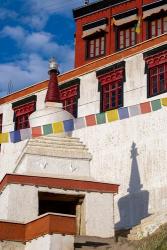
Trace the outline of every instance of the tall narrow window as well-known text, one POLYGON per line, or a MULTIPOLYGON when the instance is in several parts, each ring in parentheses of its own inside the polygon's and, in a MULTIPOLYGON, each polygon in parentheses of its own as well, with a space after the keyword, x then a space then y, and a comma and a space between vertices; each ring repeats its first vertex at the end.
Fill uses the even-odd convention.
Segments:
POLYGON ((36 96, 32 96, 17 102, 13 104, 14 115, 15 129, 16 130, 18 130, 28 128, 30 127, 29 121, 29 117, 36 109, 36 96))
POLYGON ((149 30, 149 38, 152 38, 160 35, 166 32, 167 32, 167 16, 163 17, 160 17, 156 19, 149 21, 149 26, 148 24, 149 30))
POLYGON ((167 92, 167 54, 166 45, 163 45, 160 47, 144 53, 144 58, 146 62, 146 68, 148 87, 148 97, 156 96, 157 95, 167 92))
POLYGON ((123 62, 119 64, 117 64, 115 65, 103 70, 98 71, 97 73, 97 77, 98 77, 101 95, 101 111, 103 112, 109 110, 118 108, 123 106, 123 84, 125 77, 125 69, 124 71, 125 63, 123 62))
POLYGON ((157 95, 163 93, 167 91, 167 63, 163 63, 150 69, 149 78, 149 95, 152 96, 157 95))
POLYGON ((105 86, 102 86, 103 105, 103 111, 104 111, 117 108, 122 106, 123 105, 123 101, 122 96, 123 86, 121 80, 117 80, 119 81, 114 81, 104 85, 105 86))
MULTIPOLYGON (((77 117, 78 110, 78 106, 79 90, 79 84, 80 80, 79 79, 75 79, 77 80, 74 80, 75 85, 73 85, 73 82, 71 86, 61 89, 60 90, 60 97, 63 104, 63 108, 70 113, 75 117, 77 117)), ((70 86, 70 83, 69 84, 70 86)))
POLYGON ((103 34, 102 36, 90 39, 89 38, 86 42, 86 58, 89 59, 105 55, 105 37, 103 34))
POLYGON ((118 49, 122 49, 132 46, 136 44, 136 37, 135 26, 131 26, 127 28, 125 28, 127 27, 118 29, 118 43, 117 45, 118 49))
MULTIPOLYGON (((0 133, 2 133, 2 126, 3 118, 3 114, 0 114, 0 133)), ((1 150, 1 143, 0 145, 0 152, 1 150)))

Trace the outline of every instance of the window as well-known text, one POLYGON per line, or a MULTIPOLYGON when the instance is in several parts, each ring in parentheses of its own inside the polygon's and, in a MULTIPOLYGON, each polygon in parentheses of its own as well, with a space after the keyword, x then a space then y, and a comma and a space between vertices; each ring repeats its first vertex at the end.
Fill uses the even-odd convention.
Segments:
POLYGON ((167 55, 166 44, 161 46, 160 46, 150 51, 145 52, 143 55, 144 58, 146 63, 145 73, 147 73, 147 84, 148 82, 147 91, 147 96, 150 97, 161 94, 165 92, 167 92, 167 55))
POLYGON ((149 38, 152 38, 160 35, 166 32, 167 32, 167 16, 165 17, 160 17, 160 18, 149 21, 149 38))
MULTIPOLYGON (((0 114, 0 133, 2 133, 2 126, 3 118, 3 114, 0 114)), ((0 152, 1 150, 1 143, 0 145, 0 152)))
POLYGON ((163 93, 167 91, 167 63, 162 63, 164 64, 161 64, 152 68, 150 68, 149 73, 149 96, 152 96, 157 95, 163 93))
POLYGON ((60 98, 63 104, 63 108, 70 113, 75 117, 77 117, 78 102, 79 94, 79 84, 75 84, 77 85, 74 85, 70 87, 64 88, 66 89, 61 89, 60 92, 60 98))
POLYGON ((118 64, 108 67, 110 68, 104 69, 103 69, 97 72, 97 76, 99 81, 99 85, 101 94, 101 102, 100 100, 101 106, 101 112, 103 112, 109 110, 118 108, 123 106, 123 84, 125 77, 125 69, 124 71, 125 63, 123 62, 118 64))
POLYGON ((105 55, 105 37, 104 35, 96 38, 95 38, 87 40, 86 43, 87 48, 86 49, 86 57, 87 59, 91 59, 97 57, 105 55))
POLYGON ((117 108, 122 106, 123 105, 122 90, 122 83, 119 79, 118 81, 111 82, 103 86, 102 86, 103 104, 103 111, 104 111, 117 108))
POLYGON ((136 44, 136 37, 135 26, 131 26, 127 28, 119 28, 118 31, 118 41, 117 48, 120 49, 124 49, 128 47, 132 46, 136 44))
POLYGON ((30 127, 29 121, 29 117, 36 109, 36 96, 32 96, 17 102, 12 105, 14 112, 14 118, 15 126, 15 130, 18 130, 28 128, 30 127))

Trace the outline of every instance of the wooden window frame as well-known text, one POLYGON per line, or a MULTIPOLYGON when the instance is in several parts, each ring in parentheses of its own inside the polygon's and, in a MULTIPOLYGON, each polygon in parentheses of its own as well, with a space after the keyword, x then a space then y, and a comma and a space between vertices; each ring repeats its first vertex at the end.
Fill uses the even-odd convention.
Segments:
POLYGON ((167 92, 167 50, 162 50, 161 52, 146 56, 144 56, 144 57, 146 64, 146 68, 145 72, 147 75, 147 97, 157 96, 158 95, 167 92), (162 89, 161 80, 163 80, 163 87, 162 89), (163 72, 162 70, 163 68, 163 72))
POLYGON ((164 64, 160 64, 149 69, 149 87, 149 97, 155 96, 163 93, 167 92, 167 63, 162 63, 164 64), (163 87, 162 89, 161 80, 162 80, 161 78, 163 76, 163 87), (160 70, 163 69, 163 71, 160 70))
POLYGON ((116 45, 117 49, 118 50, 123 50, 127 48, 131 47, 137 44, 137 38, 135 29, 136 21, 134 24, 134 22, 132 23, 127 25, 127 24, 116 28, 117 30, 117 42, 116 40, 117 47, 116 45), (121 32, 123 32, 123 47, 121 47, 121 32), (129 43, 127 46, 127 30, 129 34, 129 43), (133 44, 133 40, 132 38, 134 34, 134 42, 133 44), (133 33, 132 30, 132 29, 134 29, 133 33))
POLYGON ((166 31, 167 33, 167 29, 165 32, 164 28, 165 30, 165 23, 164 19, 167 18, 167 15, 162 14, 160 15, 154 16, 154 17, 149 19, 148 22, 148 39, 150 39, 156 37, 165 33, 166 31), (155 23, 155 35, 152 35, 152 25, 154 21, 155 23), (161 23, 161 31, 159 35, 158 33, 158 21, 162 22, 161 23))
POLYGON ((106 52, 106 34, 104 33, 99 33, 101 34, 97 34, 86 39, 85 44, 86 42, 86 60, 89 60, 97 58, 104 56, 105 56, 106 52), (96 56, 96 51, 97 47, 96 46, 96 41, 99 40, 98 56, 97 54, 96 56), (91 56, 91 42, 93 42, 94 43, 93 48, 93 56, 91 56), (103 40, 104 46, 104 50, 102 50, 102 39, 105 39, 103 40))
POLYGON ((62 89, 60 89, 60 97, 61 101, 63 104, 63 108, 70 113, 76 118, 78 113, 78 106, 79 90, 79 84, 78 84, 62 89))
POLYGON ((117 68, 105 74, 98 76, 99 83, 99 87, 101 98, 100 103, 101 103, 100 107, 100 111, 103 112, 110 110, 119 108, 123 106, 123 96, 124 88, 123 84, 125 80, 125 71, 124 67, 120 68, 117 68))
POLYGON ((28 128, 30 127, 29 118, 29 117, 36 109, 36 103, 35 101, 31 101, 33 102, 23 104, 23 105, 18 106, 14 108, 13 107, 14 113, 14 118, 15 126, 15 130, 18 130, 28 128))

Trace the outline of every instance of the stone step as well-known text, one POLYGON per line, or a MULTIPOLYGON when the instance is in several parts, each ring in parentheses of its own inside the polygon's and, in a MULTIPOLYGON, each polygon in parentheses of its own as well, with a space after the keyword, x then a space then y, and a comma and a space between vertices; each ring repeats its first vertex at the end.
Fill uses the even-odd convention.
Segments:
POLYGON ((42 155, 55 157, 66 158, 78 159, 91 160, 92 158, 91 154, 85 149, 67 148, 52 148, 54 147, 48 149, 48 147, 42 146, 34 146, 30 145, 32 146, 27 146, 26 151, 27 154, 42 155))
POLYGON ((59 143, 60 144, 55 143, 51 143, 49 142, 45 144, 46 143, 40 142, 29 142, 29 146, 33 146, 34 147, 38 146, 41 147, 39 146, 48 147, 46 148, 51 147, 57 149, 57 148, 61 149, 59 148, 65 149, 63 148, 72 149, 81 149, 85 150, 83 149, 87 150, 86 146, 81 144, 65 144, 67 143, 63 144, 59 143))
MULTIPOLYGON (((54 140, 59 141, 74 141, 78 142, 81 140, 79 138, 71 137, 63 137, 55 135, 48 135, 46 136, 41 136, 40 138, 44 140, 49 140, 47 139, 51 140, 56 141, 54 140)), ((37 139, 36 137, 35 141, 37 139)))
POLYGON ((39 144, 37 143, 41 144, 45 144, 56 145, 65 145, 69 146, 67 145, 72 146, 70 145, 77 146, 84 146, 84 147, 86 146, 82 143, 81 142, 69 141, 65 142, 67 141, 59 141, 47 140, 43 140, 40 139, 36 140, 31 140, 30 139, 29 144, 39 144))

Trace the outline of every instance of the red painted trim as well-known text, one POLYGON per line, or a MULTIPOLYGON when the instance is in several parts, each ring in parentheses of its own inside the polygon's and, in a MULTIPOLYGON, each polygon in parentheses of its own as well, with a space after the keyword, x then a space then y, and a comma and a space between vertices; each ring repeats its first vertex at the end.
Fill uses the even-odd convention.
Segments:
POLYGON ((51 214, 47 214, 43 216, 26 224, 20 223, 16 223, 0 221, 0 240, 14 241, 23 242, 29 241, 48 234, 58 234, 75 235, 76 233, 76 220, 75 216, 69 216, 65 215, 65 216, 51 214))
POLYGON ((112 193, 118 193, 118 191, 119 185, 115 184, 111 184, 98 182, 88 181, 79 180, 67 179, 54 178, 48 177, 30 176, 24 175, 6 174, 5 176, 0 183, 0 191, 2 192, 3 188, 4 190, 7 185, 13 184, 17 184, 35 186, 40 186, 44 187, 61 189, 72 190, 82 191, 91 192, 112 193))
MULTIPOLYGON (((167 41, 167 34, 163 34, 162 36, 154 38, 150 40, 148 40, 129 48, 110 55, 97 60, 91 62, 75 69, 65 73, 59 76, 58 79, 59 83, 63 82, 67 82, 71 80, 72 79, 77 78, 82 75, 86 74, 90 72, 95 71, 99 68, 104 66, 108 64, 114 64, 115 62, 122 61, 122 59, 133 56, 136 54, 141 53, 146 50, 151 49, 155 46, 159 45, 167 41)), ((32 93, 35 93, 42 90, 46 89, 48 85, 48 80, 45 81, 41 83, 38 83, 25 89, 19 91, 8 96, 1 98, 0 99, 0 105, 4 104, 5 103, 11 102, 17 99, 22 98, 25 96, 32 95, 32 93)))
POLYGON ((163 51, 163 52, 155 54, 155 55, 150 56, 147 58, 145 58, 146 63, 147 63, 149 69, 153 67, 157 66, 164 63, 167 63, 167 51, 163 51))
POLYGON ((78 95, 78 85, 74 85, 76 86, 69 87, 65 89, 61 90, 60 91, 60 97, 61 101, 65 100, 69 98, 74 97, 78 95))

